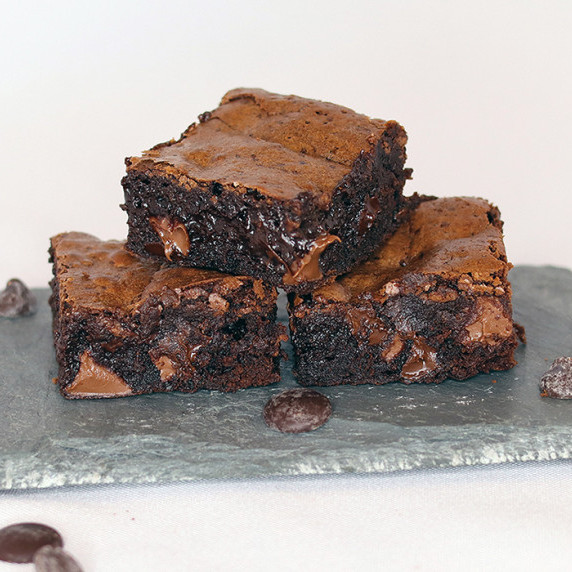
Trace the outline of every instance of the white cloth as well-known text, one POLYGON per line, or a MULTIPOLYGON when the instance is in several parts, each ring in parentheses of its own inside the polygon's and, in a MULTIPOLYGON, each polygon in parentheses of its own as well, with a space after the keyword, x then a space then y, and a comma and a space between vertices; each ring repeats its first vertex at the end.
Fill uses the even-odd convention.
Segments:
MULTIPOLYGON (((39 521, 55 527, 63 534, 66 549, 81 563, 86 572, 265 570, 418 570, 425 571, 470 570, 570 570, 572 556, 572 462, 555 462, 408 472, 392 474, 187 483, 158 486, 115 486, 4 493, 0 496, 0 526, 23 521, 39 521)), ((34 567, 0 563, 0 570, 23 570, 34 567)))

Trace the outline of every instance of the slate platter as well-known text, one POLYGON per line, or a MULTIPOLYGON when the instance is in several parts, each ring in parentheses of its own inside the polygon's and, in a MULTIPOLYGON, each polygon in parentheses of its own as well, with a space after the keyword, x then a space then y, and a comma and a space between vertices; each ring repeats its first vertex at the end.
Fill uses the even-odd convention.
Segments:
POLYGON ((464 382, 448 381, 436 386, 390 384, 382 387, 361 386, 322 389, 332 401, 334 411, 328 424, 310 434, 286 435, 267 428, 261 417, 262 408, 272 394, 295 384, 290 370, 291 361, 285 363, 281 384, 229 394, 203 391, 192 395, 166 394, 97 401, 65 401, 51 382, 57 371, 52 345, 47 289, 35 291, 41 305, 37 316, 15 320, 0 320, 0 431, 0 486, 1 490, 112 483, 143 483, 316 474, 388 472, 415 469, 563 459, 572 458, 572 402, 539 397, 538 380, 556 356, 572 354, 572 272, 555 267, 522 267, 511 271, 515 319, 527 328, 528 344, 517 349, 518 366, 510 371, 478 376, 464 382))

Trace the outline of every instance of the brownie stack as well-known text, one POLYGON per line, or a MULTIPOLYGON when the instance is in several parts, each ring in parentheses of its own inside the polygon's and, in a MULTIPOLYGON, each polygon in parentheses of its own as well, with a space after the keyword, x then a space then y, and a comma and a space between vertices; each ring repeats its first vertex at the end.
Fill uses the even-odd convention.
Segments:
POLYGON ((337 105, 255 89, 237 89, 226 94, 217 110, 203 114, 180 137, 127 160, 127 174, 123 181, 129 230, 126 242, 103 242, 82 233, 68 233, 52 238, 54 338, 60 370, 58 383, 64 396, 73 398, 110 397, 174 390, 190 392, 203 388, 227 391, 273 383, 279 380, 280 342, 286 338, 284 328, 275 322, 277 286, 288 292, 296 375, 301 385, 331 385, 343 383, 437 382, 449 377, 464 379, 480 371, 512 368, 518 332, 512 320, 510 284, 498 210, 481 199, 404 197, 402 188, 412 172, 405 167, 407 134, 397 122, 369 118, 337 105))

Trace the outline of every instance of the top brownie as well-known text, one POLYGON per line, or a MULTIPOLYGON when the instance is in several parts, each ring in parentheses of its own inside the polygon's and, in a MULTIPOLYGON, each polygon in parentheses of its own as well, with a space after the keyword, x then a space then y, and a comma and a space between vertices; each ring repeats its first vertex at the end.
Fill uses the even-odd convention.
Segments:
POLYGON ((277 95, 258 89, 237 89, 227 93, 216 110, 202 114, 177 140, 158 145, 140 156, 126 159, 127 174, 123 181, 129 229, 127 248, 141 255, 164 257, 181 265, 210 268, 230 273, 252 275, 289 291, 307 292, 334 276, 344 273, 365 258, 397 228, 405 206, 402 190, 411 170, 404 168, 406 133, 397 122, 370 118, 338 105, 292 96, 277 95))

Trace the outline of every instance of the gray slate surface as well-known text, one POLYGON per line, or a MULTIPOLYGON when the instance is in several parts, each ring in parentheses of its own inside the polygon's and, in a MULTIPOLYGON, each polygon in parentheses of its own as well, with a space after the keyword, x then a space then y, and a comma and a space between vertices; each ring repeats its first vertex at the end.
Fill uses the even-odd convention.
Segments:
POLYGON ((510 371, 478 376, 465 382, 448 381, 436 386, 399 385, 330 388, 322 390, 333 402, 333 415, 327 424, 313 433, 294 435, 281 434, 266 427, 260 414, 270 395, 295 384, 286 362, 281 383, 272 387, 246 390, 230 395, 202 391, 194 395, 173 394, 95 401, 65 401, 51 382, 57 371, 52 345, 47 290, 36 291, 41 307, 36 317, 0 321, 0 381, 2 389, 0 420, 3 437, 0 444, 0 490, 111 483, 141 483, 308 474, 387 472, 420 468, 461 466, 571 458, 572 450, 572 402, 540 398, 537 381, 556 356, 572 354, 572 272, 560 268, 518 267, 511 272, 516 320, 527 328, 528 344, 517 349, 518 366, 510 371))

